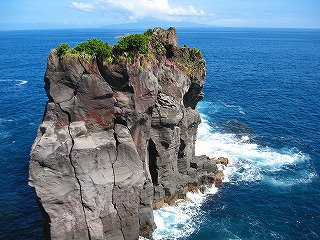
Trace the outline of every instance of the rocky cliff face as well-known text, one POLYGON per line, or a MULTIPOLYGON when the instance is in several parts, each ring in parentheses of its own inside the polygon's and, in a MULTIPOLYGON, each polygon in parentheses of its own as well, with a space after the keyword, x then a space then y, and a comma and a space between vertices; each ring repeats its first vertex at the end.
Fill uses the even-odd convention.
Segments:
POLYGON ((29 184, 35 188, 45 224, 46 238, 57 239, 137 239, 139 235, 149 238, 156 227, 153 220, 153 209, 182 198, 188 189, 193 189, 201 181, 208 181, 217 170, 215 164, 204 157, 195 157, 194 151, 197 129, 201 119, 195 105, 203 98, 202 89, 205 77, 205 63, 199 50, 183 47, 179 49, 175 29, 171 28, 167 30, 155 28, 150 39, 149 48, 152 57, 138 56, 133 59, 125 59, 117 63, 110 63, 98 57, 68 54, 60 57, 55 49, 49 54, 45 79, 45 88, 49 99, 46 105, 43 121, 39 128, 30 156, 30 175, 29 184))

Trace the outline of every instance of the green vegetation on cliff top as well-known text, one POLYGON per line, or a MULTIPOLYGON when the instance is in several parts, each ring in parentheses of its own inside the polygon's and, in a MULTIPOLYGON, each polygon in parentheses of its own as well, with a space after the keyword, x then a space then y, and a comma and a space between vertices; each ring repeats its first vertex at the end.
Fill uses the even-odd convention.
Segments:
POLYGON ((74 54, 78 55, 83 54, 87 54, 91 56, 95 56, 102 57, 106 59, 111 63, 114 59, 119 60, 120 57, 125 54, 127 57, 132 58, 137 54, 148 55, 148 45, 150 37, 153 33, 153 30, 149 29, 142 34, 132 34, 118 37, 118 42, 113 46, 109 45, 109 43, 96 39, 90 39, 85 42, 80 43, 72 49, 68 43, 64 43, 57 47, 57 52, 60 57, 67 54, 74 54))
MULTIPOLYGON (((149 29, 142 34, 131 34, 118 37, 118 42, 112 46, 107 42, 96 39, 90 39, 85 42, 81 42, 72 49, 68 43, 64 43, 57 47, 57 54, 60 56, 70 54, 78 56, 82 54, 86 54, 92 57, 95 56, 103 61, 107 61, 110 63, 119 62, 122 60, 126 59, 130 61, 139 56, 144 56, 151 60, 154 53, 160 56, 167 56, 166 52, 169 51, 162 41, 154 34, 154 30, 149 29), (151 43, 152 49, 148 48, 151 43)), ((179 48, 179 51, 172 52, 172 58, 174 55, 176 64, 179 68, 190 74, 204 67, 205 63, 200 50, 195 48, 190 49, 185 45, 179 48)))

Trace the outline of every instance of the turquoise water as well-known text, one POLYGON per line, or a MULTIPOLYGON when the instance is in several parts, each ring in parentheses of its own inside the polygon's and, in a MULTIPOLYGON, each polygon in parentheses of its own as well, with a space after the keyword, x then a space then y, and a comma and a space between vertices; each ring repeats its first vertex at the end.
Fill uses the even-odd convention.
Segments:
MULTIPOLYGON (((211 189, 209 195, 189 194, 189 202, 155 212, 158 228, 154 239, 320 239, 320 182, 319 178, 320 162, 320 30, 284 29, 209 29, 178 29, 180 45, 186 44, 201 49, 207 62, 207 81, 204 89, 205 99, 198 105, 203 121, 199 129, 196 153, 212 156, 227 156, 231 162, 225 172, 226 176, 223 188, 211 189)), ((85 30, 9 31, 0 31, 0 140, 0 239, 42 239, 41 216, 35 201, 35 192, 27 185, 28 173, 28 155, 35 136, 37 127, 41 120, 47 98, 43 89, 43 78, 48 52, 63 42, 73 45, 89 38, 99 38, 114 44, 117 36, 130 32, 126 31, 111 31, 103 29, 85 30)))

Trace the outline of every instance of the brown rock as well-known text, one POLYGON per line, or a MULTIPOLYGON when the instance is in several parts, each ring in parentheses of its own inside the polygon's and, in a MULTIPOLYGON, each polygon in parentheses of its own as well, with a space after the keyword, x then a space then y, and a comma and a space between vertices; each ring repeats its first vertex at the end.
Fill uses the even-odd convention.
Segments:
POLYGON ((207 174, 215 174, 217 169, 214 163, 205 156, 195 157, 194 147, 200 118, 196 105, 203 97, 202 89, 205 79, 205 63, 199 50, 179 47, 175 28, 166 29, 156 28, 149 43, 149 50, 153 55, 151 60, 144 56, 136 56, 132 63, 125 60, 118 63, 108 63, 97 57, 68 54, 59 57, 56 50, 52 50, 48 58, 47 68, 45 76, 45 87, 49 100, 30 155, 30 173, 29 184, 35 188, 45 221, 46 237, 53 239, 137 239, 139 235, 149 238, 156 227, 153 220, 153 208, 160 208, 166 203, 171 205, 179 198, 184 198, 187 190, 192 191, 198 190, 198 180, 207 174))
POLYGON ((222 165, 227 166, 229 162, 228 158, 223 157, 219 157, 219 158, 212 159, 212 161, 216 164, 224 164, 222 165))
POLYGON ((223 171, 219 170, 215 177, 214 182, 215 186, 220 187, 222 186, 222 182, 224 177, 223 171))

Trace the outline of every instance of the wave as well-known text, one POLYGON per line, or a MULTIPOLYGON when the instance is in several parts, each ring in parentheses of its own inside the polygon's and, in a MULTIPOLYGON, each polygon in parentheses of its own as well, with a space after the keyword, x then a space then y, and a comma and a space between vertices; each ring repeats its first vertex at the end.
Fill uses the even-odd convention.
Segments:
MULTIPOLYGON (((233 184, 262 182, 273 185, 276 187, 280 186, 285 187, 300 184, 308 183, 318 174, 308 165, 310 157, 295 148, 289 149, 275 149, 261 146, 251 141, 250 136, 244 135, 240 138, 234 134, 221 133, 216 129, 210 126, 206 119, 202 119, 202 123, 199 125, 195 151, 197 156, 205 154, 210 157, 227 157, 229 160, 229 165, 224 168, 224 181, 233 184)), ((215 194, 218 190, 214 186, 211 190, 209 189, 206 194, 196 193, 188 193, 186 201, 173 206, 168 206, 164 208, 154 211, 154 217, 157 227, 153 237, 154 240, 167 239, 184 239, 199 229, 204 219, 205 214, 201 208, 202 204, 207 198, 207 194, 215 194)))
POLYGON ((0 79, 0 82, 10 82, 17 83, 14 85, 19 86, 23 85, 29 82, 26 80, 9 79, 0 79))
POLYGON ((11 136, 11 132, 7 130, 5 129, 7 128, 3 128, 4 125, 10 122, 12 122, 15 120, 11 119, 0 118, 0 139, 10 138, 9 137, 11 136))
POLYGON ((19 80, 19 83, 15 85, 19 86, 23 85, 29 82, 25 80, 19 80))
POLYGON ((15 120, 11 119, 0 118, 0 124, 8 122, 12 122, 15 120))
POLYGON ((207 155, 210 157, 227 157, 230 162, 225 171, 226 181, 232 183, 264 181, 276 185, 291 186, 297 184, 310 182, 316 173, 309 164, 310 158, 308 154, 305 154, 294 147, 290 149, 274 149, 269 147, 261 146, 251 141, 250 137, 245 135, 240 138, 233 134, 221 133, 212 128, 206 119, 202 119, 202 123, 199 125, 198 132, 198 138, 196 144, 196 155, 207 155))
POLYGON ((243 115, 245 115, 246 114, 243 108, 244 107, 242 107, 238 105, 229 104, 224 102, 220 100, 219 101, 214 103, 212 102, 200 102, 198 105, 198 109, 201 110, 202 108, 206 108, 207 109, 209 107, 211 111, 211 113, 214 113, 219 111, 223 109, 233 109, 237 111, 239 113, 243 115))
POLYGON ((222 101, 218 101, 220 102, 227 108, 232 108, 238 110, 239 113, 245 115, 245 113, 242 107, 237 105, 228 104, 222 101))
POLYGON ((208 195, 216 194, 218 190, 216 187, 207 188, 205 195, 201 192, 195 193, 188 192, 186 195, 186 200, 181 201, 176 204, 172 206, 167 206, 158 210, 154 210, 154 218, 157 228, 154 233, 152 238, 153 240, 170 239, 182 239, 187 237, 198 230, 201 225, 203 218, 204 213, 201 209, 202 204, 206 199, 208 195))
POLYGON ((0 139, 3 139, 1 140, 11 137, 11 133, 8 131, 0 131, 0 139))

